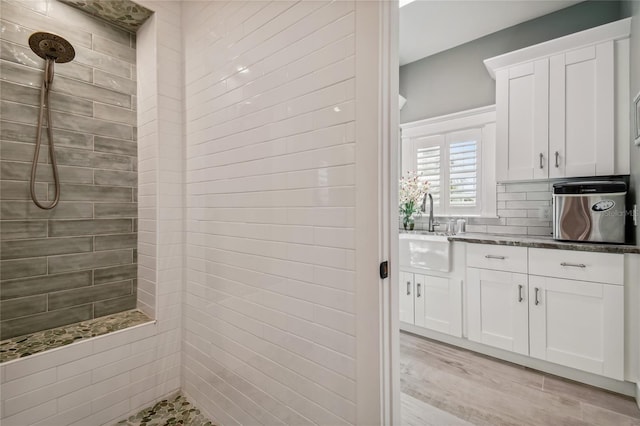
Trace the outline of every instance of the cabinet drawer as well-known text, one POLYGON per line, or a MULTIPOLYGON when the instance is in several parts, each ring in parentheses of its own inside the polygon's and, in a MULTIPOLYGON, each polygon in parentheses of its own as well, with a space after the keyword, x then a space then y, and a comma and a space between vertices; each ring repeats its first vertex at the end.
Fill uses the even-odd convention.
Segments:
POLYGON ((473 244, 471 243, 467 245, 467 266, 479 268, 521 273, 527 273, 527 247, 518 247, 498 245, 482 244, 473 244))
POLYGON ((530 248, 529 253, 529 274, 585 281, 623 285, 624 277, 624 255, 620 254, 587 252, 577 251, 530 248))

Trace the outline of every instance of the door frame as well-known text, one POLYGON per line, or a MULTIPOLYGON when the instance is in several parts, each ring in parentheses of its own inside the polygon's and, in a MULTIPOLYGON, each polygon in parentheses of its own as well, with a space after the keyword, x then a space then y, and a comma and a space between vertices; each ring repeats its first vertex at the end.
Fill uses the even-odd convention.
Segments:
POLYGON ((356 329, 357 425, 400 424, 399 336, 398 253, 398 212, 397 205, 399 158, 399 62, 398 45, 399 11, 398 1, 355 1, 356 77, 356 207, 355 211, 356 247, 356 329), (380 279, 378 263, 389 260, 389 274, 387 279, 380 279))

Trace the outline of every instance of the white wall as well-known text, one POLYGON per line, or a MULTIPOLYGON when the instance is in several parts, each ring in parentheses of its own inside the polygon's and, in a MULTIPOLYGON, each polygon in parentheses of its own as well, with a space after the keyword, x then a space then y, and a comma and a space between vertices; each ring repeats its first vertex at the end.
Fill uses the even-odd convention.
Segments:
POLYGON ((183 11, 186 63, 186 195, 187 223, 186 286, 184 310, 183 388, 190 399, 216 422, 224 424, 356 424, 356 347, 355 204, 356 200, 355 115, 355 3, 341 2, 219 2, 185 3, 183 11))
POLYGON ((180 1, 143 1, 144 5, 156 12, 137 34, 139 180, 139 261, 138 306, 157 322, 109 334, 2 364, 0 368, 0 419, 3 426, 43 425, 72 425, 77 426, 110 425, 180 389, 182 264, 182 185, 183 148, 182 139, 182 97, 183 87, 181 50, 182 46, 180 1))

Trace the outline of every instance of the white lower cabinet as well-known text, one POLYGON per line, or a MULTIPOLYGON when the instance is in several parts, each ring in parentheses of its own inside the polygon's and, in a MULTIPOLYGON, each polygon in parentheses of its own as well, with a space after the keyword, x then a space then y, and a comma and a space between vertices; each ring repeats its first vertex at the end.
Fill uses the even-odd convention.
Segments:
POLYGON ((625 255, 620 254, 468 243, 457 247, 456 264, 451 273, 425 272, 409 269, 401 271, 399 291, 401 321, 407 330, 436 339, 440 337, 432 331, 458 337, 463 337, 463 318, 465 326, 465 337, 470 341, 567 367, 622 381, 625 377, 625 282, 629 282, 625 255), (463 287, 465 307, 463 315, 463 287))
POLYGON ((429 329, 459 337, 462 335, 462 313, 461 282, 455 279, 426 275, 415 275, 416 294, 415 313, 415 325, 421 326, 429 329))
MULTIPOLYGON (((467 267, 467 322, 469 340, 618 380, 624 380, 624 314, 623 255, 530 248, 528 252, 528 271, 542 275, 535 275, 519 272, 497 270, 500 264, 489 266, 497 269, 467 267)), ((514 252, 499 256, 503 260, 508 260, 518 253, 514 252)), ((474 257, 467 257, 467 264, 477 266, 473 261, 474 257)), ((478 259, 495 258, 485 254, 478 259)), ((476 246, 475 251, 484 249, 476 246)))
POLYGON ((529 353, 527 290, 527 275, 525 274, 475 268, 467 268, 468 339, 474 341, 525 355, 529 353))
POLYGON ((400 320, 417 326, 458 337, 462 337, 462 284, 460 280, 452 278, 420 274, 416 274, 409 272, 401 272, 399 289, 400 293, 400 320))
POLYGON ((399 296, 400 304, 400 321, 414 324, 414 274, 407 272, 401 272, 400 275, 399 296))
POLYGON ((533 357, 620 380, 624 379, 624 286, 530 275, 529 280, 529 320, 530 355, 533 357))

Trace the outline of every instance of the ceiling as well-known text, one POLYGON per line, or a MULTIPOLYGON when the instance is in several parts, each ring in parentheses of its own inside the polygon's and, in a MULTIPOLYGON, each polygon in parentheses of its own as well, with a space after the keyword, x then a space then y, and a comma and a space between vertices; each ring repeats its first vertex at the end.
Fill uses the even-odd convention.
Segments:
POLYGON ((416 0, 400 8, 400 66, 465 43, 500 30, 570 6, 581 2, 573 0, 523 0, 519 1, 471 0, 416 0))

